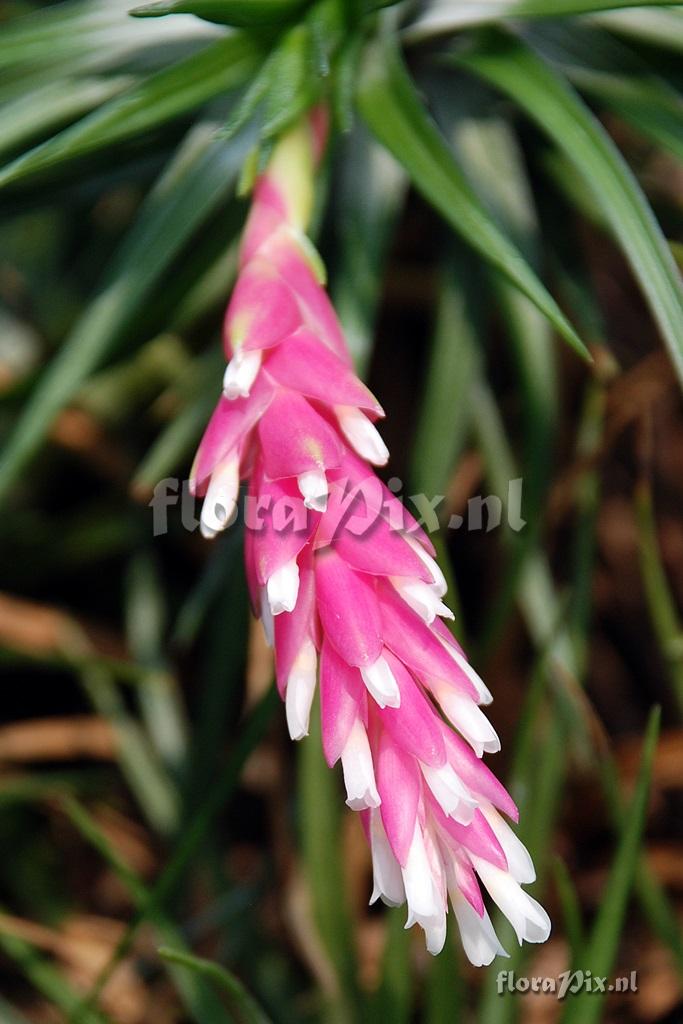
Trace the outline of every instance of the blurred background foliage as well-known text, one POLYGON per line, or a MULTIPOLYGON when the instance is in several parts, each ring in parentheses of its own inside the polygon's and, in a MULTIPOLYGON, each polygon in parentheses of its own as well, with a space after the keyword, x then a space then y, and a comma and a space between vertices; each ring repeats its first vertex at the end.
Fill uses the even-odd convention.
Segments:
POLYGON ((0 5, 0 566, 0 651, 4 688, 0 749, 0 1018, 3 1022, 346 1022, 681 1021, 683 789, 683 409, 683 303, 677 265, 683 255, 683 6, 618 0, 454 0, 393 4, 356 0, 166 0, 129 11, 122 0, 75 0, 52 5, 8 0, 0 5), (169 508, 167 533, 155 538, 148 503, 158 479, 184 476, 221 384, 220 318, 231 287, 249 185, 277 135, 313 103, 330 103, 335 132, 321 178, 316 237, 354 357, 389 413, 384 432, 404 494, 440 495, 443 526, 478 494, 507 495, 509 482, 522 477, 524 530, 442 530, 440 544, 459 610, 456 628, 496 696, 491 717, 504 742, 494 765, 522 807, 522 833, 540 869, 534 892, 550 907, 555 926, 549 943, 478 972, 463 963, 455 936, 433 962, 396 912, 367 907, 369 858, 356 817, 344 812, 338 777, 324 768, 316 734, 293 750, 272 688, 270 655, 247 613, 239 529, 208 546, 169 508), (497 970, 554 977, 571 966, 609 977, 638 972, 638 993, 553 997, 496 994, 497 970))

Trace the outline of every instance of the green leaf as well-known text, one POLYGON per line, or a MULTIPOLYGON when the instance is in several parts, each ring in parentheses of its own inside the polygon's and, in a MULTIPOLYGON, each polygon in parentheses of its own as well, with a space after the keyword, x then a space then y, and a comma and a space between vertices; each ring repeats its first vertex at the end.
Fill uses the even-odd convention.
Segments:
POLYGON ((165 591, 159 569, 151 555, 145 552, 136 555, 131 562, 127 573, 125 603, 127 644, 133 656, 147 671, 146 680, 135 692, 147 732, 161 760, 172 774, 179 774, 187 753, 187 718, 177 679, 170 669, 164 650, 166 610, 165 591))
POLYGON ((405 909, 401 907, 392 907, 385 910, 385 928, 386 936, 382 960, 381 981, 379 987, 372 1000, 370 1020, 390 1021, 394 1024, 406 1024, 410 1019, 414 996, 410 957, 411 937, 410 930, 405 928, 405 909))
POLYGON ((683 97, 662 75, 654 74, 649 64, 629 48, 599 28, 563 22, 552 26, 545 24, 525 32, 525 37, 532 48, 556 67, 581 91, 599 100, 657 144, 668 149, 683 162, 683 97))
POLYGON ((158 17, 180 13, 188 13, 209 21, 240 27, 269 27, 292 20, 305 4, 307 0, 159 0, 159 2, 146 4, 134 8, 128 13, 137 18, 158 17))
POLYGON ((355 995, 356 968, 347 900, 343 897, 344 883, 343 862, 341 854, 341 825, 339 809, 341 804, 336 776, 326 767, 322 752, 319 701, 317 697, 310 715, 309 734, 299 748, 299 787, 301 835, 307 882, 311 891, 314 917, 337 984, 332 999, 331 1012, 336 1014, 341 1022, 355 1020, 352 1008, 355 995))
POLYGON ((615 9, 654 6, 658 7, 679 5, 680 0, 513 0, 508 5, 510 9, 510 13, 516 16, 534 15, 540 17, 551 17, 591 13, 615 9))
POLYGON ((613 32, 634 38, 638 43, 648 43, 654 46, 683 53, 683 12, 678 4, 677 9, 671 11, 652 9, 647 9, 639 3, 636 10, 615 11, 593 16, 592 20, 613 32))
POLYGON ((316 75, 313 66, 313 39, 308 25, 302 24, 294 27, 287 33, 274 54, 274 58, 269 67, 268 87, 265 99, 265 115, 261 130, 262 139, 270 139, 285 129, 311 105, 314 97, 316 75))
POLYGON ((12 1006, 0 996, 0 1017, 3 1021, 3 1024, 29 1024, 28 1019, 22 1015, 12 1006))
POLYGON ((391 237, 405 197, 407 181, 402 169, 375 141, 361 122, 357 122, 350 134, 339 142, 341 157, 330 198, 334 212, 336 251, 331 271, 330 289, 335 308, 340 318, 349 350, 361 373, 368 366, 374 341, 376 318, 391 237))
MULTIPOLYGON (((121 857, 97 822, 79 802, 70 795, 61 800, 61 806, 71 823, 81 835, 102 857, 128 892, 134 905, 145 908, 145 916, 154 927, 157 935, 166 943, 180 946, 184 945, 182 934, 179 929, 154 902, 150 892, 141 878, 121 857)), ((231 1021, 216 995, 197 984, 194 978, 188 978, 184 972, 179 972, 171 966, 169 972, 176 981, 178 990, 188 1010, 197 1021, 209 1020, 214 1024, 227 1024, 231 1021)), ((90 1006, 94 1001, 94 993, 90 992, 82 1001, 71 1019, 71 1024, 82 1024, 90 1006)))
POLYGON ((50 169, 65 162, 151 130, 196 107, 215 96, 229 91, 244 81, 253 70, 259 50, 249 37, 235 34, 218 42, 154 75, 107 103, 74 125, 14 160, 0 171, 0 187, 20 181, 30 175, 50 169))
POLYGON ((564 860, 558 854, 553 861, 555 883, 562 909, 565 929, 571 955, 569 967, 574 968, 580 965, 579 957, 585 945, 580 901, 569 870, 564 860))
POLYGON ((512 18, 550 18, 610 11, 615 9, 672 6, 679 4, 680 0, 629 0, 435 0, 405 31, 406 38, 412 42, 437 34, 444 34, 475 25, 489 24, 512 18))
MULTIPOLYGON (((650 779, 659 731, 660 709, 655 707, 650 716, 644 740, 641 764, 634 793, 624 820, 624 825, 616 855, 606 884, 602 892, 600 905, 587 946, 583 951, 584 965, 591 970, 594 977, 609 977, 617 954, 628 899, 632 888, 646 814, 650 779)), ((584 990, 574 995, 568 1003, 563 1018, 563 1024, 593 1024, 601 1019, 605 994, 584 990)))
POLYGON ((118 76, 110 78, 86 78, 56 80, 24 94, 0 108, 0 154, 6 153, 32 138, 66 123, 107 101, 131 84, 131 76, 118 76))
POLYGON ((209 41, 216 37, 216 28, 189 20, 165 23, 134 21, 127 16, 127 0, 67 0, 47 7, 43 6, 24 16, 3 21, 0 54, 0 68, 4 69, 8 85, 15 85, 22 76, 31 87, 54 79, 56 70, 63 71, 65 77, 73 77, 76 71, 109 68, 135 55, 142 57, 143 62, 154 54, 154 50, 167 44, 177 47, 179 42, 196 48, 198 42, 209 41))
POLYGON ((183 966, 195 973, 212 981, 227 993, 232 1005, 246 1024, 269 1024, 269 1019, 236 976, 220 965, 210 961, 179 950, 161 946, 158 951, 160 956, 171 963, 183 966))
POLYGON ((195 229, 206 219, 233 187, 243 154, 239 147, 222 145, 213 141, 214 126, 205 124, 193 129, 175 159, 145 202, 137 220, 110 267, 100 291, 42 375, 0 457, 0 501, 4 497, 26 464, 39 448, 59 411, 68 403, 83 382, 111 353, 154 286, 195 229))
MULTIPOLYGON (((0 928, 0 949, 16 963, 33 987, 49 1001, 50 1006, 62 1011, 65 1016, 70 1022, 74 1020, 73 1014, 77 1011, 80 1002, 78 994, 61 972, 35 950, 30 944, 0 928)), ((98 1010, 91 1010, 80 1018, 80 1024, 113 1024, 111 1018, 98 1010)))
POLYGON ((534 303, 579 354, 590 360, 588 352, 552 298, 519 252, 488 215, 473 192, 419 99, 396 50, 388 47, 381 53, 371 49, 365 62, 357 95, 357 101, 362 115, 376 136, 406 169, 415 186, 469 244, 502 273, 534 303))
POLYGON ((424 390, 411 453, 410 470, 411 486, 426 495, 445 494, 450 474, 465 447, 471 419, 470 397, 472 384, 478 369, 477 329, 481 311, 473 299, 479 292, 479 284, 470 261, 460 249, 454 254, 440 295, 424 390))
POLYGON ((646 480, 640 480, 635 496, 635 506, 639 545, 640 566, 648 608, 657 637, 659 647, 679 709, 679 713, 683 715, 683 629, 674 598, 662 561, 653 506, 651 490, 646 480))
POLYGON ((184 874, 196 856, 217 814, 229 799, 238 781, 244 762, 263 736, 278 700, 275 689, 271 688, 242 723, 233 748, 223 767, 216 775, 212 786, 206 790, 199 802, 195 805, 192 816, 179 834, 177 843, 162 872, 149 890, 138 890, 136 895, 139 905, 136 915, 127 927, 114 953, 97 978, 87 998, 86 1006, 101 992, 117 966, 128 951, 139 928, 147 918, 152 919, 175 893, 184 874))
POLYGON ((549 134, 571 162, 605 215, 628 260, 657 321, 680 379, 683 384, 683 290, 674 260, 648 203, 634 176, 602 126, 569 85, 517 40, 497 34, 486 47, 458 58, 460 63, 509 95, 549 134))

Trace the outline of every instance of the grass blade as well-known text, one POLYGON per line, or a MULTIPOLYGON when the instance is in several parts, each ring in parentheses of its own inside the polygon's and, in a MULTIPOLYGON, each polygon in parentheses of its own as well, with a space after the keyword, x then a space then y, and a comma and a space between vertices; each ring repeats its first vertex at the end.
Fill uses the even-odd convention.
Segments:
POLYGON ((223 769, 217 774, 212 787, 197 806, 196 811, 180 835, 177 844, 162 873, 145 896, 134 918, 128 926, 113 956, 96 981, 86 1001, 87 1006, 97 998, 118 964, 128 951, 137 932, 144 920, 163 907, 175 893, 185 872, 200 848, 215 817, 230 797, 237 783, 243 764, 263 735, 278 701, 276 690, 272 688, 253 710, 240 729, 237 741, 223 769))
POLYGON ((160 0, 135 7, 129 13, 134 17, 144 18, 153 17, 161 17, 171 14, 188 13, 209 21, 240 27, 249 27, 270 26, 291 20, 304 5, 304 0, 160 0))
POLYGON ((319 703, 317 698, 310 717, 309 733, 299 750, 299 787, 301 839, 307 879, 312 895, 314 914, 321 938, 337 981, 337 991, 331 994, 331 1012, 338 1021, 352 1021, 356 971, 350 921, 344 894, 344 882, 341 841, 340 797, 337 776, 327 768, 322 754, 319 703))
POLYGON ((415 186, 457 232, 481 255, 527 296, 550 321, 569 344, 584 357, 590 359, 584 345, 527 262, 487 213, 467 183, 446 144, 428 115, 395 49, 387 47, 381 53, 371 49, 365 62, 357 95, 357 102, 362 115, 372 131, 407 171, 415 186))
POLYGON ((352 355, 361 372, 368 364, 372 349, 375 321, 389 244, 406 192, 406 178, 401 168, 370 136, 363 124, 357 123, 350 134, 340 140, 343 152, 330 197, 334 207, 337 250, 331 272, 330 291, 352 355))
POLYGON ((641 574, 652 621, 658 640, 658 646, 664 659, 680 714, 683 715, 683 630, 661 558, 657 536, 651 492, 647 481, 641 480, 635 493, 635 506, 638 529, 641 574))
MULTIPOLYGON (((164 942, 184 947, 183 939, 179 930, 151 900, 149 891, 142 880, 120 857, 96 822, 82 805, 69 796, 62 800, 62 807, 72 824, 86 841, 100 854, 129 892, 135 905, 147 907, 147 917, 164 942)), ((198 1021, 206 1019, 219 1024, 229 1024, 230 1020, 218 999, 210 992, 206 992, 183 972, 177 972, 171 968, 170 973, 177 979, 179 991, 189 1010, 198 1021)), ((80 1024, 87 1009, 89 1000, 85 1000, 74 1014, 71 1024, 80 1024)))
MULTIPOLYGON (((619 943, 627 903, 633 883, 645 818, 652 765, 659 732, 660 708, 653 708, 645 735, 640 769, 633 797, 624 819, 624 826, 614 862, 602 896, 600 907, 584 954, 586 963, 595 977, 608 977, 612 970, 619 943)), ((567 1005, 562 1024, 593 1024, 601 1019, 604 995, 583 989, 567 1005)))
POLYGON ((239 980, 224 967, 203 958, 197 957, 183 951, 166 947, 160 947, 158 951, 160 956, 171 963, 182 966, 202 977, 209 979, 226 992, 230 998, 230 1003, 236 1008, 238 1019, 247 1024, 269 1024, 270 1020, 239 980))
POLYGON ((475 282, 475 271, 465 253, 456 251, 451 261, 440 295, 435 328, 423 395, 412 448, 410 467, 411 486, 427 495, 444 494, 449 475, 465 445, 471 417, 470 389, 478 367, 476 326, 481 317, 480 304, 473 301, 478 292, 475 282))
POLYGON ((161 71, 106 103, 91 114, 52 138, 22 155, 0 170, 0 187, 20 181, 30 175, 45 171, 65 162, 152 130, 214 97, 227 92, 243 82, 252 71, 257 61, 258 50, 248 37, 235 35, 219 41, 178 63, 161 71))
POLYGON ((111 354, 138 309, 192 233, 222 201, 233 186, 244 152, 238 147, 229 147, 213 142, 214 125, 202 124, 192 130, 174 160, 147 199, 136 222, 111 265, 99 294, 85 311, 57 355, 43 373, 0 457, 0 501, 5 497, 23 468, 39 448, 56 416, 77 391, 85 379, 111 354))
POLYGON ((484 48, 458 58, 460 63, 513 98, 550 136, 571 162, 604 213, 630 264, 660 328, 679 378, 683 384, 683 289, 675 262, 649 205, 634 176, 600 123, 566 82, 517 40, 497 33, 484 48))

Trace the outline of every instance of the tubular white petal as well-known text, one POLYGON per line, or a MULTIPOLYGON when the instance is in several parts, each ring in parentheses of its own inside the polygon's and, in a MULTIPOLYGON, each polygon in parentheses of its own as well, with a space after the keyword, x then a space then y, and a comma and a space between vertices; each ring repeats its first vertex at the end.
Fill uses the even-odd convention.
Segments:
POLYGON ((351 445, 360 456, 375 465, 381 466, 385 465, 389 457, 389 451, 376 428, 363 412, 355 406, 346 406, 340 405, 334 407, 342 432, 351 445))
POLYGON ((376 786, 372 757, 366 731, 360 719, 355 720, 341 756, 348 806, 355 810, 378 807, 381 801, 376 786))
POLYGON ((482 804, 480 808, 499 842, 507 859, 509 872, 517 882, 524 884, 532 883, 536 879, 536 874, 532 859, 527 849, 512 829, 498 812, 489 804, 482 804))
POLYGON ((272 648, 274 645, 274 627, 273 618, 268 600, 266 587, 262 587, 260 594, 260 609, 261 613, 260 617, 264 631, 265 636, 268 646, 272 648))
POLYGON ((415 828, 406 863, 402 870, 403 879, 409 911, 409 923, 423 919, 430 919, 438 915, 440 907, 443 903, 439 896, 427 854, 420 824, 416 821, 415 828))
POLYGON ((440 568, 437 563, 428 553, 417 539, 406 532, 403 536, 412 549, 431 573, 433 581, 432 585, 438 597, 443 597, 446 593, 448 588, 445 578, 440 568))
POLYGON ((429 624, 433 622, 436 616, 440 615, 451 619, 455 617, 453 613, 440 599, 433 587, 421 580, 394 576, 389 580, 407 604, 429 624))
POLYGON ((480 677, 472 667, 464 656, 451 644, 439 637, 441 643, 475 688, 479 696, 479 703, 487 705, 493 702, 493 696, 480 677))
POLYGON ((551 928, 550 920, 545 910, 535 899, 525 892, 508 871, 503 871, 479 857, 471 855, 472 862, 485 887, 502 912, 509 920, 516 934, 520 945, 523 941, 534 942, 543 942, 548 938, 551 928))
POLYGON ((299 570, 295 557, 277 570, 267 581, 267 593, 271 614, 276 616, 284 612, 291 612, 295 609, 299 587, 299 570))
POLYGON ((400 707, 400 691, 396 680, 389 665, 383 656, 380 656, 372 665, 361 669, 361 674, 366 687, 377 703, 382 708, 389 707, 396 708, 400 707))
POLYGON ((470 962, 477 967, 489 965, 497 955, 508 957, 507 953, 500 943, 486 910, 481 918, 458 889, 450 891, 451 902, 457 921, 464 951, 470 962))
POLYGON ((370 900, 370 905, 380 898, 387 906, 400 906, 405 900, 405 893, 400 865, 394 855, 386 836, 379 812, 373 809, 370 813, 370 839, 373 869, 373 891, 370 900))
POLYGON ((294 740, 299 740, 308 734, 310 712, 315 690, 317 675, 317 653, 315 647, 310 639, 306 639, 296 658, 288 676, 285 697, 286 717, 290 737, 294 740))
POLYGON ((299 475, 297 479, 298 488, 304 500, 305 507, 322 513, 326 510, 329 490, 327 480, 323 470, 310 470, 299 475))
POLYGON ((230 400, 234 400, 240 397, 248 397, 261 365, 262 355, 260 350, 245 351, 239 348, 227 365, 223 380, 223 395, 230 400))
POLYGON ((202 507, 200 518, 200 528, 203 536, 210 540, 235 521, 237 510, 237 499, 239 488, 239 458, 234 454, 214 469, 207 490, 202 507))
POLYGON ((438 769, 424 764, 420 765, 422 773, 432 793, 446 815, 465 825, 470 824, 477 806, 477 800, 464 785, 450 764, 447 763, 438 769))
POLYGON ((472 747, 479 758, 485 752, 494 753, 500 750, 500 741, 493 727, 481 710, 469 696, 457 692, 449 685, 440 681, 435 681, 431 688, 444 712, 453 724, 472 747))
POLYGON ((432 919, 421 921, 421 925, 425 933, 426 947, 428 952, 432 955, 436 956, 441 952, 445 944, 447 932, 446 910, 445 909, 432 919))
POLYGON ((435 847, 430 860, 427 844, 428 836, 424 834, 418 821, 414 833, 405 867, 401 868, 408 906, 408 917, 405 928, 410 927, 414 923, 418 923, 425 932, 427 948, 430 953, 437 954, 443 947, 446 934, 446 904, 442 873, 435 847))

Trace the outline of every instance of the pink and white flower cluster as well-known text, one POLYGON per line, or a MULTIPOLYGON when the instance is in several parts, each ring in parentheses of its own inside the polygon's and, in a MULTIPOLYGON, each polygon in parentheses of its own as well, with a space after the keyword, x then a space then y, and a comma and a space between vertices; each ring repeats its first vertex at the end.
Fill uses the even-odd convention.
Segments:
POLYGON ((441 619, 453 616, 443 602, 447 587, 430 540, 370 468, 387 462, 388 452, 373 423, 383 415, 380 405, 354 373, 339 324, 323 285, 321 263, 305 233, 312 210, 314 173, 325 134, 322 114, 315 114, 280 141, 256 187, 243 238, 238 279, 225 319, 224 338, 228 361, 222 395, 203 438, 190 477, 194 493, 204 496, 201 524, 204 535, 211 538, 233 521, 240 479, 247 479, 250 496, 262 510, 262 529, 245 531, 246 568, 252 602, 274 647, 277 679, 292 739, 305 737, 318 677, 324 753, 330 766, 341 760, 349 807, 360 812, 372 852, 374 883, 373 897, 391 905, 408 904, 408 926, 416 922, 424 929, 428 951, 436 954, 444 946, 449 899, 470 961, 479 966, 504 953, 483 903, 481 884, 511 922, 519 941, 545 941, 551 925, 544 909, 520 887, 535 878, 530 856, 502 815, 518 820, 513 799, 480 758, 499 749, 498 737, 480 708, 492 698, 441 619), (305 529, 274 529, 268 512, 282 496, 303 503, 307 511, 305 529), (371 504, 372 530, 359 532, 349 528, 351 514, 371 504))

